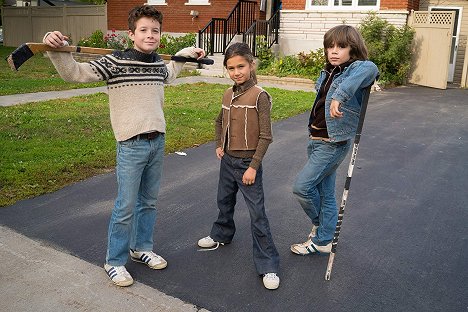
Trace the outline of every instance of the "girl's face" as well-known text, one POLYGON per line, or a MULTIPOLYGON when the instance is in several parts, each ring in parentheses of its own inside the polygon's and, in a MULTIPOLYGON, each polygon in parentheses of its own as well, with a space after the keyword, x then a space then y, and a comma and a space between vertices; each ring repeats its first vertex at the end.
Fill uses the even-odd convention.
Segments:
POLYGON ((237 55, 228 59, 226 63, 226 68, 229 74, 230 78, 234 81, 236 85, 242 84, 247 81, 251 78, 251 72, 253 69, 253 64, 249 63, 247 59, 242 56, 237 55))
POLYGON ((349 45, 345 47, 340 47, 339 45, 335 44, 331 47, 326 48, 327 57, 328 61, 331 65, 336 66, 340 65, 350 60, 351 56, 350 57, 351 48, 349 45))
POLYGON ((151 18, 147 17, 142 17, 136 21, 135 30, 134 34, 130 29, 128 32, 130 38, 134 43, 134 48, 139 51, 148 54, 152 53, 155 49, 159 47, 160 43, 160 31, 161 27, 159 22, 151 18))

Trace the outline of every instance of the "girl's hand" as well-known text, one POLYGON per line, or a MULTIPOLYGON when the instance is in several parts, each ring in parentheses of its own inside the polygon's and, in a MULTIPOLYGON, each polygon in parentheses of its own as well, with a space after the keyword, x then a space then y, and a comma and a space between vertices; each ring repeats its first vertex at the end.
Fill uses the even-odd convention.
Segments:
POLYGON ((330 116, 333 118, 338 117, 336 118, 341 118, 343 115, 343 113, 339 111, 340 105, 340 103, 336 100, 332 99, 330 107, 330 116))
POLYGON ((242 182, 246 185, 250 185, 254 184, 256 176, 256 170, 250 167, 244 172, 244 174, 242 180, 242 182))
POLYGON ((224 154, 224 152, 222 148, 221 147, 217 147, 219 148, 216 148, 216 154, 218 159, 222 159, 222 158, 224 154))
POLYGON ((205 55, 205 51, 203 49, 199 48, 195 48, 194 47, 193 52, 197 54, 196 59, 200 59, 204 57, 205 55))
POLYGON ((64 46, 66 41, 70 39, 68 37, 63 35, 60 31, 54 31, 49 33, 48 34, 48 35, 44 37, 43 42, 44 43, 54 48, 59 48, 64 46))

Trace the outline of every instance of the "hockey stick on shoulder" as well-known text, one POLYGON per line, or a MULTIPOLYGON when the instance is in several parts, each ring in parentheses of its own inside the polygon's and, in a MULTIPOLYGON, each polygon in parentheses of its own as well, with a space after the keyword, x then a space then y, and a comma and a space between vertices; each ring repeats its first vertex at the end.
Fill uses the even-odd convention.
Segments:
MULTIPOLYGON (((97 48, 74 46, 66 46, 59 48, 53 48, 45 44, 41 43, 25 43, 20 46, 11 53, 6 59, 10 66, 12 70, 18 70, 20 66, 24 63, 34 55, 38 53, 49 51, 64 52, 70 52, 87 53, 101 55, 111 54, 115 50, 109 49, 97 48)), ((157 54, 164 60, 172 60, 182 62, 192 62, 202 64, 210 65, 214 64, 214 60, 207 58, 196 59, 194 58, 188 58, 180 56, 175 56, 164 54, 157 54)))
POLYGON ((361 109, 360 116, 356 133, 354 140, 353 148, 349 165, 345 184, 341 202, 339 210, 338 219, 336 227, 332 244, 332 249, 329 258, 326 272, 325 276, 325 280, 330 280, 331 273, 339 237, 348 195, 349 190, 353 171, 356 159, 358 149, 363 126, 367 108, 370 93, 371 85, 364 89, 362 97, 361 109))

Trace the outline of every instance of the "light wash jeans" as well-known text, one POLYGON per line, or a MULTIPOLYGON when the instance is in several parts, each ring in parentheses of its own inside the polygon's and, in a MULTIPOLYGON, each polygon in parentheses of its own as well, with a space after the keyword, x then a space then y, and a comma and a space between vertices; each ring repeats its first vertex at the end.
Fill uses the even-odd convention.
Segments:
POLYGON ((250 214, 254 264, 259 275, 270 273, 278 273, 279 269, 279 255, 272 238, 268 219, 265 212, 262 173, 262 165, 258 168, 255 181, 253 185, 246 185, 242 183, 242 178, 251 161, 251 158, 239 158, 233 157, 225 153, 221 160, 217 200, 219 211, 218 219, 214 223, 210 235, 215 241, 225 243, 230 243, 233 238, 236 229, 234 221, 234 210, 236 203, 236 195, 239 189, 243 195, 250 214))
POLYGON ((130 249, 142 251, 153 251, 153 232, 156 219, 156 206, 162 172, 165 141, 165 134, 160 134, 152 140, 142 139, 132 139, 125 141, 117 142, 117 164, 116 171, 118 186, 118 193, 110 221, 108 233, 108 246, 106 258, 106 263, 113 266, 121 266, 126 264, 130 249))
POLYGON ((308 160, 306 164, 297 176, 295 183, 293 187, 293 192, 296 196, 300 204, 314 225, 318 225, 317 234, 312 240, 316 244, 321 246, 326 245, 332 241, 337 222, 338 214, 335 191, 336 170, 343 160, 350 148, 350 140, 340 143, 327 142, 316 140, 310 140, 308 144, 308 160))

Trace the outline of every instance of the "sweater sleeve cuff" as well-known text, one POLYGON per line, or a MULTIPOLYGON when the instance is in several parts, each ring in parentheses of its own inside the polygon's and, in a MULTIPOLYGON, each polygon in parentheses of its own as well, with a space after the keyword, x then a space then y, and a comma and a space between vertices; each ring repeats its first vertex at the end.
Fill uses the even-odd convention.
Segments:
POLYGON ((249 166, 250 167, 256 170, 258 170, 259 166, 260 168, 261 161, 257 159, 253 158, 252 159, 252 160, 249 166))

